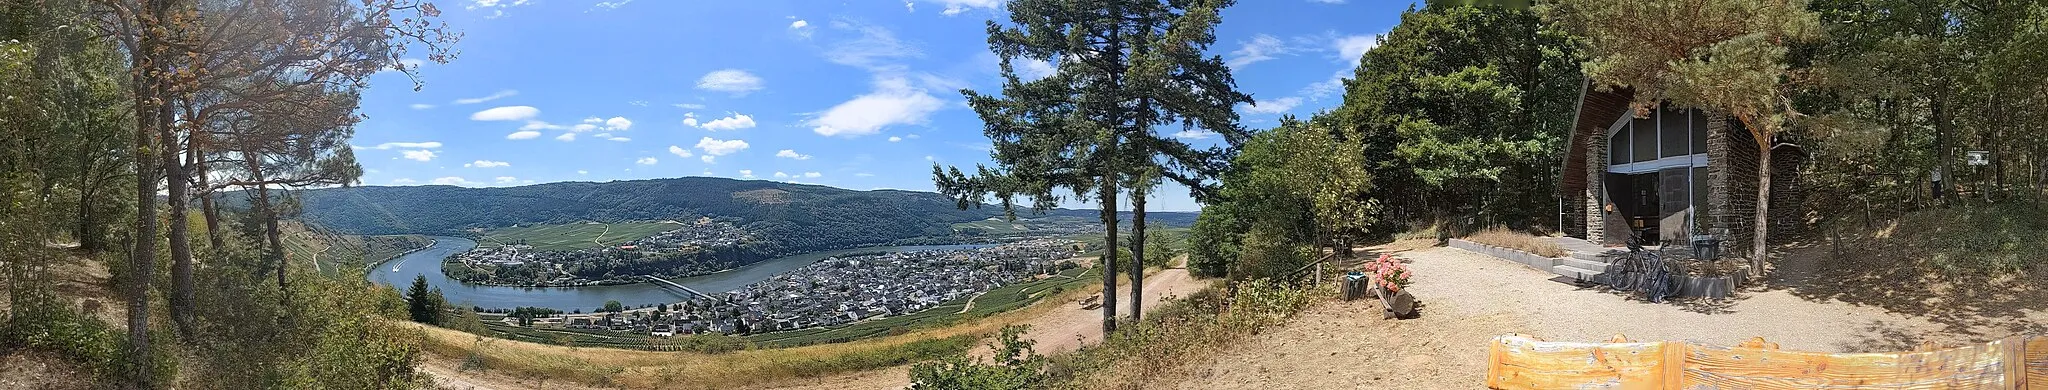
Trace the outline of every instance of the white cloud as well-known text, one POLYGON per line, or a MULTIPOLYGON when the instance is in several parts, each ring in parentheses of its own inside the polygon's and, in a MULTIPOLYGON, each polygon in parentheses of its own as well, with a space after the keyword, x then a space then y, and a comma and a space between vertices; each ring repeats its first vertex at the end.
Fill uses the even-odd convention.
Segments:
POLYGON ((471 163, 464 164, 465 167, 486 168, 506 167, 510 165, 508 162, 488 160, 477 160, 471 163))
POLYGON ((499 184, 515 184, 519 181, 516 177, 510 176, 500 176, 493 179, 499 184))
POLYGON ((481 103, 508 97, 515 96, 519 93, 515 90, 502 90, 495 93, 483 97, 458 99, 453 101, 453 104, 463 105, 481 103))
POLYGON ((619 137, 613 136, 615 137, 602 137, 605 139, 610 141, 619 142, 628 142, 632 140, 627 137, 619 137))
POLYGON ((753 173, 752 175, 753 170, 747 170, 743 169, 738 171, 743 178, 754 178, 753 173))
POLYGON ((810 26, 806 20, 796 20, 789 25, 789 30, 798 36, 806 39, 810 38, 816 29, 810 26))
POLYGON ((928 161, 934 161, 936 160, 934 156, 930 155, 926 155, 925 157, 924 155, 924 159, 928 161))
POLYGON ((526 131, 553 130, 562 130, 567 128, 567 127, 537 120, 529 120, 517 130, 526 131))
POLYGON ((392 184, 413 184, 417 183, 417 181, 409 178, 399 178, 391 181, 392 184))
MULTIPOLYGON (((702 128, 713 131, 735 130, 751 128, 757 125, 755 121, 748 115, 734 113, 732 116, 718 119, 703 123, 702 128)), ((687 124, 695 118, 686 118, 685 124, 687 124)))
POLYGON ((378 150, 401 149, 428 149, 439 148, 443 146, 441 142, 427 141, 425 142, 392 142, 384 143, 371 147, 355 147, 359 149, 374 149, 378 150))
POLYGON ((692 127, 699 127, 699 122, 694 113, 686 113, 685 115, 686 119, 682 122, 687 126, 692 127))
POLYGON ((1243 42, 1241 48, 1230 53, 1231 58, 1226 61, 1226 65, 1234 69, 1244 67, 1257 62, 1273 59, 1278 55, 1289 54, 1291 51, 1281 39, 1267 34, 1258 34, 1249 41, 1243 42))
POLYGON ((609 1, 596 3, 593 9, 602 8, 606 10, 613 10, 632 2, 634 0, 622 0, 620 1, 609 1))
POLYGON ((902 66, 892 64, 888 61, 893 59, 922 57, 923 53, 915 46, 897 39, 892 31, 880 26, 866 25, 841 20, 832 22, 833 27, 845 30, 853 30, 861 33, 859 38, 839 42, 823 54, 828 61, 839 64, 864 68, 872 71, 901 70, 902 66))
POLYGON ((580 123, 570 127, 569 130, 573 132, 587 132, 596 130, 599 128, 597 125, 589 123, 580 123))
POLYGON ((787 178, 791 176, 789 175, 784 172, 782 172, 778 171, 773 174, 773 177, 778 178, 787 178))
POLYGON ((1362 55, 1378 45, 1378 35, 1354 35, 1336 38, 1333 43, 1338 54, 1338 60, 1355 66, 1360 60, 1362 55))
POLYGON ((917 139, 921 136, 915 133, 911 133, 904 136, 905 138, 910 139, 917 139))
POLYGON ((668 152, 677 156, 685 158, 693 157, 693 153, 687 149, 674 145, 668 147, 668 152))
MULTIPOLYGON (((721 156, 730 154, 747 149, 750 145, 746 141, 737 139, 729 140, 719 140, 709 137, 704 137, 694 146, 703 151, 709 156, 721 156)), ((705 162, 709 162, 708 158, 705 162)))
POLYGON ((537 131, 529 131, 518 131, 507 135, 505 139, 512 140, 523 140, 536 138, 542 135, 537 131))
POLYGON ((642 100, 635 100, 627 102, 627 104, 639 107, 647 107, 650 103, 646 101, 642 100))
POLYGON ((708 73, 701 78, 696 85, 699 89, 732 93, 738 95, 742 95, 762 89, 764 82, 761 78, 746 71, 737 69, 723 69, 708 73))
POLYGON ((874 174, 865 172, 860 172, 862 173, 857 173, 853 176, 860 177, 871 177, 875 176, 874 174))
POLYGON ((503 16, 506 8, 521 6, 526 4, 529 0, 471 0, 464 8, 468 10, 486 10, 491 11, 490 15, 485 16, 486 19, 494 19, 503 16))
POLYGON ((702 104, 686 103, 678 103, 674 104, 671 104, 671 106, 684 109, 704 109, 706 106, 702 104))
POLYGON ((610 131, 623 131, 630 130, 633 122, 623 117, 612 117, 604 121, 604 129, 610 131))
POLYGON ((430 104, 416 103, 409 106, 411 109, 418 110, 423 110, 435 108, 437 106, 430 104))
POLYGON ((798 153, 791 149, 784 149, 777 152, 775 156, 781 158, 788 158, 798 160, 808 160, 812 158, 812 156, 798 153))
POLYGON ((433 179, 428 183, 435 185, 471 186, 481 185, 483 183, 472 182, 460 177, 452 176, 433 179))
MULTIPOLYGON (((951 16, 960 14, 975 9, 995 9, 1001 5, 999 0, 920 0, 924 2, 944 5, 946 8, 941 11, 941 15, 951 16)), ((907 1, 905 6, 911 6, 907 1)))
POLYGON ((1298 106, 1302 103, 1303 99, 1299 97, 1284 97, 1254 104, 1239 103, 1238 110, 1251 114, 1278 114, 1287 112, 1298 106))
POLYGON ((567 142, 571 142, 577 139, 577 133, 564 133, 554 138, 557 140, 567 142))
POLYGON ((402 158, 425 162, 430 161, 437 157, 436 153, 430 150, 406 150, 402 152, 402 158))
POLYGON ((1299 93, 1306 96, 1313 101, 1320 101, 1321 99, 1344 93, 1344 79, 1352 74, 1352 68, 1347 68, 1338 71, 1331 75, 1328 79, 1311 84, 1303 88, 1299 93))
POLYGON ((892 136, 887 139, 889 143, 890 142, 899 142, 903 140, 903 138, 899 136, 892 136))
MULTIPOLYGON (((1037 59, 1023 58, 1021 63, 1022 67, 1018 70, 1021 76, 1029 80, 1041 79, 1053 75, 1058 71, 1056 67, 1052 62, 1037 59)), ((1013 66, 1020 65, 1013 61, 1013 66)))
POLYGON ((636 164, 643 165, 654 165, 658 163, 658 159, 651 157, 643 157, 636 160, 636 164))
POLYGON ((586 170, 580 170, 576 171, 579 175, 587 175, 589 172, 586 170))
POLYGON ((1182 139, 1205 139, 1213 137, 1219 134, 1210 131, 1198 129, 1191 129, 1187 130, 1183 130, 1174 134, 1172 137, 1182 139))
MULTIPOLYGON (((715 156, 709 155, 701 155, 700 158, 701 161, 708 164, 715 163, 715 156)), ((706 170, 707 174, 710 171, 706 170)))
POLYGON ((471 115, 470 119, 480 121, 515 121, 528 120, 536 117, 539 113, 539 109, 529 106, 503 106, 479 111, 471 115))
POLYGON ((922 89, 912 87, 906 79, 899 77, 879 78, 875 83, 875 90, 835 106, 808 122, 816 133, 827 136, 857 136, 873 134, 888 126, 925 123, 930 114, 944 107, 945 103, 922 89))
POLYGON ((822 176, 822 174, 818 172, 806 172, 802 175, 806 178, 817 178, 822 176))

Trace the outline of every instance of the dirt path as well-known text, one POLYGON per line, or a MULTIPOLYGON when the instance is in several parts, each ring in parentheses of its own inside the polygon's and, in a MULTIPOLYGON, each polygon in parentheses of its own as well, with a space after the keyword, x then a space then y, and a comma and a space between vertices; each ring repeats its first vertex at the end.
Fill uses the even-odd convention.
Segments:
MULTIPOLYGON (((2004 335, 1955 336, 1927 317, 1889 312, 1878 307, 1852 304, 1830 299, 1808 299, 1786 290, 1748 292, 1741 300, 1658 305, 1629 301, 1620 296, 1552 280, 1553 275, 1500 259, 1456 249, 1434 248, 1400 254, 1417 274, 1412 290, 1425 304, 1421 318, 1397 321, 1381 320, 1374 301, 1330 301, 1312 307, 1282 327, 1249 339, 1241 346, 1207 361, 1195 362, 1182 375, 1163 375, 1159 388, 1473 388, 1483 385, 1486 340, 1505 333, 1525 333, 1549 340, 1598 341, 1618 333, 1636 340, 1689 340, 1730 346, 1759 335, 1788 349, 1831 352, 1909 351, 1923 339, 1950 346, 2004 335)), ((2026 316, 2048 321, 2038 310, 2026 316)))
MULTIPOLYGON (((1102 315, 1099 307, 1091 309, 1078 303, 1091 300, 1084 299, 1074 302, 1058 302, 1059 307, 1043 316, 1022 322, 1030 327, 1024 338, 1035 341, 1034 350, 1041 355, 1051 355, 1073 351, 1084 345, 1094 344, 1102 339, 1102 315)), ((1170 297, 1186 296, 1210 284, 1205 281, 1197 281, 1183 268, 1172 268, 1155 273, 1146 279, 1143 291, 1145 301, 1141 307, 1148 311, 1156 309, 1163 300, 1170 297)), ((1119 302, 1120 316, 1128 318, 1128 290, 1121 288, 1119 302)), ((979 358, 988 358, 995 352, 984 345, 976 348, 970 355, 979 358)))

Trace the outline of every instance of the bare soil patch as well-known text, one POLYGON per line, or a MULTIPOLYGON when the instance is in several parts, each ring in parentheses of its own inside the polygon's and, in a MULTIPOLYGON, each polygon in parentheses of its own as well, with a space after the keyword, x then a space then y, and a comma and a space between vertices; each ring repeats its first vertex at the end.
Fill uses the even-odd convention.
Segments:
MULTIPOLYGON (((2027 327, 1978 326, 1975 333, 1952 333, 1946 315, 1897 312, 1887 307, 1784 288, 1749 290, 1737 301, 1692 301, 1660 305, 1627 300, 1618 295, 1554 280, 1555 275, 1489 256, 1451 248, 1433 248, 1399 254, 1417 274, 1411 290, 1424 303, 1420 319, 1381 320, 1376 301, 1329 301, 1313 307, 1281 327, 1260 335, 1210 360, 1193 362, 1188 378, 1159 378, 1158 388, 1473 388, 1483 386, 1486 340, 1507 333, 1524 333, 1553 341, 1599 341, 1620 333, 1634 340, 1685 340, 1731 346, 1758 335, 1789 349, 1828 352, 1909 351, 1924 340, 1948 346, 2004 337, 2027 327)), ((2028 323, 2048 322, 2040 310, 2026 310, 2001 317, 2028 323)), ((1873 284, 1865 289, 1884 290, 1897 285, 1873 284)))

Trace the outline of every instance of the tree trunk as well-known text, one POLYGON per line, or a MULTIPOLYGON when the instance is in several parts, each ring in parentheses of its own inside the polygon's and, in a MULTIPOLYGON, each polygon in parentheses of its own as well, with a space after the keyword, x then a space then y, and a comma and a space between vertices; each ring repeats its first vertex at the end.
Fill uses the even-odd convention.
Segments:
POLYGON ((1131 293, 1130 314, 1134 323, 1141 319, 1143 298, 1142 291, 1146 254, 1145 256, 1146 234, 1145 209, 1147 193, 1146 184, 1140 183, 1132 188, 1132 201, 1134 216, 1132 227, 1131 249, 1133 254, 1129 269, 1132 279, 1130 289, 1131 293))
POLYGON ((1768 140, 1759 152, 1758 181, 1758 187, 1754 221, 1755 226, 1751 264, 1752 268, 1750 272, 1751 276, 1762 276, 1768 255, 1768 228, 1770 223, 1769 212, 1771 188, 1771 176, 1772 172, 1771 161, 1772 152, 1768 140))
POLYGON ((130 381, 127 387, 131 389, 153 388, 149 364, 152 360, 148 328, 148 298, 155 260, 157 231, 155 197, 158 176, 154 162, 154 128, 156 112, 154 99, 157 89, 150 87, 150 78, 144 74, 155 70, 144 55, 136 55, 131 73, 134 92, 136 122, 134 160, 137 183, 135 197, 137 204, 134 229, 131 234, 132 247, 127 266, 127 319, 129 342, 127 365, 130 381))
POLYGON ((210 185, 210 168, 203 161, 205 155, 196 153, 192 165, 197 169, 195 173, 200 191, 198 195, 201 201, 202 213, 207 231, 210 246, 216 250, 226 247, 224 238, 221 234, 219 211, 215 202, 214 195, 210 185))
POLYGON ((1105 339, 1114 332, 1116 327, 1117 261, 1118 240, 1116 197, 1118 192, 1115 183, 1116 179, 1115 175, 1105 175, 1101 180, 1103 184, 1099 194, 1101 200, 1102 216, 1106 229, 1104 253, 1101 257, 1100 267, 1103 271, 1102 307, 1103 311, 1103 330, 1105 339))
POLYGON ((159 137, 163 142, 160 152, 167 182, 168 230, 169 250, 172 262, 172 274, 171 315, 180 335, 190 337, 193 333, 192 315, 194 297, 193 286, 193 263, 188 220, 189 194, 187 177, 176 135, 170 126, 162 126, 166 118, 160 118, 159 137))

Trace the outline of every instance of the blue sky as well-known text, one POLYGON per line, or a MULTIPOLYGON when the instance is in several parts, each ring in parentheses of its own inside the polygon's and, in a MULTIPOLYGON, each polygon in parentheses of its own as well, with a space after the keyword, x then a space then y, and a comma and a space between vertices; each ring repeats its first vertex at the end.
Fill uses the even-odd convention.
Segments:
MULTIPOLYGON (((449 25, 465 34, 452 63, 421 66, 419 92, 402 72, 377 73, 364 97, 353 143, 366 172, 363 185, 511 186, 564 181, 600 181, 697 176, 801 182, 860 190, 885 188, 931 191, 931 163, 968 167, 989 161, 981 124, 957 91, 965 87, 994 94, 1001 86, 996 57, 987 51, 985 21, 1007 19, 998 0, 726 1, 463 0, 439 4, 449 25)), ((1354 0, 1245 0, 1224 12, 1213 53, 1229 60, 1241 90, 1252 94, 1260 105, 1238 107, 1248 128, 1270 128, 1283 113, 1304 116, 1337 105, 1343 95, 1338 77, 1349 76, 1358 56, 1394 25, 1409 3, 1354 0)), ((1151 204, 1154 210, 1189 211, 1200 207, 1178 187, 1161 190, 1151 204)), ((1179 134, 1195 145, 1218 142, 1204 134, 1179 134)), ((1021 68, 1027 75, 1050 68, 1049 63, 1021 68)))

